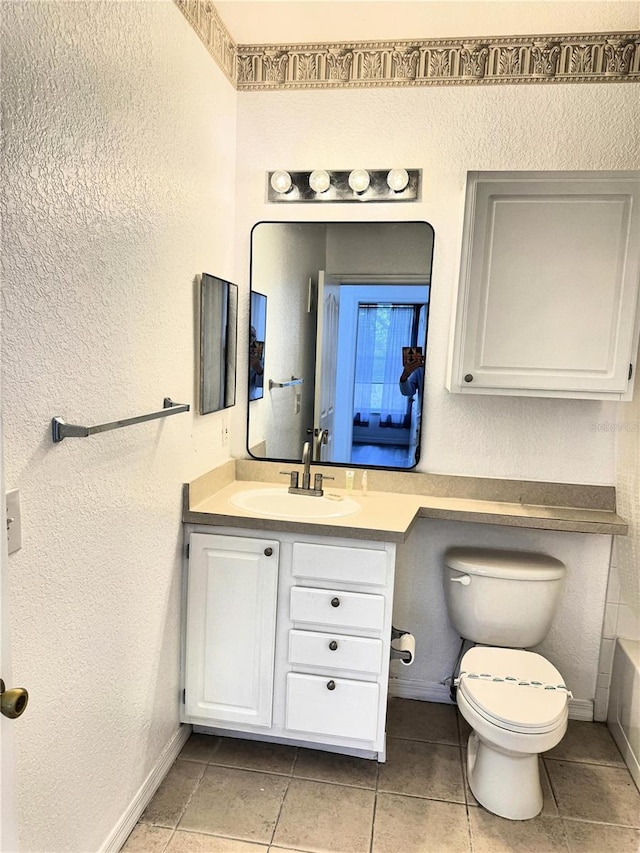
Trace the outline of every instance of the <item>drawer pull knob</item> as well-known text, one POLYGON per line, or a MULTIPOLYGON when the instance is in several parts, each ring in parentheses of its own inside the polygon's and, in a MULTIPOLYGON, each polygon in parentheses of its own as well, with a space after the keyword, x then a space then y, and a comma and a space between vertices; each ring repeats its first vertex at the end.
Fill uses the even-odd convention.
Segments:
POLYGON ((273 549, 270 547, 268 547, 264 549, 264 555, 268 557, 272 556, 273 552, 273 549))
POLYGON ((331 601, 331 606, 335 608, 339 607, 340 605, 340 600, 338 597, 334 597, 331 601))
POLYGON ((338 645, 337 641, 333 640, 329 643, 329 649, 333 651, 337 650, 338 646, 338 645))
POLYGON ((334 690, 336 686, 335 681, 331 680, 327 682, 327 689, 331 691, 334 690))

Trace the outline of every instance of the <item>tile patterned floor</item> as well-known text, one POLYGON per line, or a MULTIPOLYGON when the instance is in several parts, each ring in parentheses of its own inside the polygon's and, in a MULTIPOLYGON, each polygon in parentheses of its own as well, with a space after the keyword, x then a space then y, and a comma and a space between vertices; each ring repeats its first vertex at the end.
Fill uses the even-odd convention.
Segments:
POLYGON ((464 763, 468 726, 453 707, 392 698, 388 718, 388 755, 386 764, 299 748, 193 734, 122 849, 123 853, 347 853, 463 853, 546 853, 551 850, 578 853, 637 853, 640 849, 640 796, 605 725, 572 721, 562 744, 546 754, 541 764, 545 803, 542 813, 533 820, 518 822, 504 820, 479 807, 466 783, 464 763))

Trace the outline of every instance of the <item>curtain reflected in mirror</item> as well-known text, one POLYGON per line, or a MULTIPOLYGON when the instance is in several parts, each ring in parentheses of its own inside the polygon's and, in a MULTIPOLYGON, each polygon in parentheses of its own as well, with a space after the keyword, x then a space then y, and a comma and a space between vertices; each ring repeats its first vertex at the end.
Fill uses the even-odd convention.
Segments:
POLYGON ((311 441, 313 461, 329 464, 408 469, 414 467, 419 458, 426 363, 433 241, 433 228, 425 222, 396 223, 259 223, 252 231, 251 276, 253 318, 253 297, 266 294, 270 300, 263 347, 264 399, 249 410, 248 449, 253 457, 283 461, 300 461, 304 442, 311 441))
POLYGON ((199 414, 208 414, 234 405, 236 384, 237 332, 237 286, 225 280, 203 272, 200 284, 200 349, 199 372, 199 414))

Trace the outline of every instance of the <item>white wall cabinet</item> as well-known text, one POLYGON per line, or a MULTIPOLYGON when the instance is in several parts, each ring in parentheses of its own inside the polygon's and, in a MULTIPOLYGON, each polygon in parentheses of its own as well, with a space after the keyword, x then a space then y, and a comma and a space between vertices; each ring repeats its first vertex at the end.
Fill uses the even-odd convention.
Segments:
POLYGON ((395 559, 395 544, 280 533, 268 540, 257 532, 225 528, 214 534, 199 527, 186 526, 190 544, 186 573, 183 721, 194 724, 198 730, 326 748, 384 760, 386 715, 395 559))
POLYGON ((609 399, 630 399, 638 342, 638 293, 640 269, 640 172, 472 172, 468 174, 460 281, 447 386, 453 392, 609 399))

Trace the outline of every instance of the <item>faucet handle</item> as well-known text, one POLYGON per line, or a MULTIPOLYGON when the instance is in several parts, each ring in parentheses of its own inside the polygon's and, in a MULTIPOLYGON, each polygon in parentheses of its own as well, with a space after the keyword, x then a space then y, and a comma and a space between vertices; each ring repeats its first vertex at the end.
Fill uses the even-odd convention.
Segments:
POLYGON ((283 471, 279 472, 280 474, 290 476, 290 488, 298 488, 299 480, 299 473, 296 469, 291 471, 283 471))
POLYGON ((326 476, 319 472, 314 475, 314 490, 322 491, 323 480, 334 480, 335 478, 331 476, 326 476))

